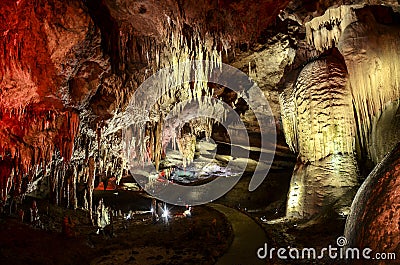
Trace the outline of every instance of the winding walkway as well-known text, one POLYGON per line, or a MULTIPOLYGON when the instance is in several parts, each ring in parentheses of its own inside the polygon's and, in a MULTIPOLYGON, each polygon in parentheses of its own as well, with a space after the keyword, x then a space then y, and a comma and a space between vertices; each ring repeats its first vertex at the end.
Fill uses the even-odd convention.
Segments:
POLYGON ((264 261, 257 258, 257 250, 261 247, 263 247, 266 240, 265 232, 263 230, 254 220, 239 211, 220 204, 209 204, 209 206, 225 215, 232 226, 234 235, 233 241, 227 252, 217 261, 216 265, 248 265, 265 264, 265 259, 264 261))

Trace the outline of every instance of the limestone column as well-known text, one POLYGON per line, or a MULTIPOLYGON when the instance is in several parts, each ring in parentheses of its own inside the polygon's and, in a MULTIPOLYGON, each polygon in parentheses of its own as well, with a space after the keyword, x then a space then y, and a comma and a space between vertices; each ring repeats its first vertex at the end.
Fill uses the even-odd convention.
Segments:
POLYGON ((281 98, 282 110, 282 120, 286 138, 289 145, 299 156, 292 177, 288 197, 286 214, 288 218, 309 218, 324 211, 328 207, 334 207, 338 213, 348 211, 357 183, 357 164, 354 153, 355 147, 355 125, 352 102, 351 92, 347 84, 347 73, 345 65, 339 53, 314 61, 306 65, 300 73, 291 91, 286 91, 281 98))

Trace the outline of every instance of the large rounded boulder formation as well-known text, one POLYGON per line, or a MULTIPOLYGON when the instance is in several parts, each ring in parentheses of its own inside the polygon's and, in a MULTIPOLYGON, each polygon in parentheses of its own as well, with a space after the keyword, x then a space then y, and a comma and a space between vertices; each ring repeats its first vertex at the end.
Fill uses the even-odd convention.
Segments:
POLYGON ((371 173, 360 188, 355 198, 351 207, 351 212, 347 220, 345 230, 345 236, 348 240, 348 247, 369 248, 374 252, 389 253, 400 253, 400 161, 400 144, 398 144, 371 173))

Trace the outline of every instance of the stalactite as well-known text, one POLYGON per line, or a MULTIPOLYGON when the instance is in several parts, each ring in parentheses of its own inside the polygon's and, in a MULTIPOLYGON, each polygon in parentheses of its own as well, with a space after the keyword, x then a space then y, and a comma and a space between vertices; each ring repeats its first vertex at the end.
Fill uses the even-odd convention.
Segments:
POLYGON ((286 142, 291 150, 294 152, 299 152, 298 144, 298 140, 297 133, 298 133, 296 113, 296 105, 294 100, 294 95, 293 91, 285 91, 279 95, 279 99, 281 110, 281 116, 283 128, 285 135, 286 142))
POLYGON ((400 99, 400 52, 398 48, 400 45, 399 31, 398 27, 394 26, 383 25, 376 22, 372 14, 366 12, 367 20, 353 23, 348 29, 338 45, 339 50, 343 53, 349 74, 349 85, 351 89, 354 108, 362 147, 366 149, 369 155, 376 163, 380 161, 375 155, 374 145, 371 141, 370 136, 374 124, 378 119, 387 104, 400 99), (382 46, 378 43, 386 43, 382 46))
POLYGON ((313 19, 305 24, 306 30, 306 36, 307 42, 315 47, 319 51, 323 51, 336 46, 342 34, 346 27, 357 20, 354 9, 362 7, 361 5, 342 5, 336 8, 330 8, 321 16, 313 19))
MULTIPOLYGON (((174 113, 182 111, 189 102, 198 102, 200 107, 207 106, 210 102, 203 102, 203 97, 212 97, 212 91, 208 86, 208 76, 214 67, 218 67, 222 65, 221 53, 217 51, 214 37, 209 35, 201 36, 198 30, 194 28, 193 33, 190 37, 183 35, 183 25, 177 21, 170 20, 165 26, 163 33, 164 44, 156 48, 154 61, 151 60, 154 72, 161 68, 176 67, 173 76, 166 72, 163 72, 164 76, 160 76, 160 80, 161 84, 156 87, 160 90, 155 94, 163 96, 158 101, 156 105, 149 108, 153 110, 150 116, 151 129, 145 134, 140 133, 146 131, 141 127, 144 125, 143 121, 137 118, 138 114, 134 113, 136 108, 140 111, 146 109, 143 102, 138 102, 137 106, 133 107, 134 110, 130 117, 130 122, 134 121, 133 127, 136 132, 127 144, 135 149, 134 154, 137 161, 142 163, 149 158, 154 161, 157 169, 161 159, 161 155, 167 144, 171 141, 178 141, 178 147, 182 150, 187 150, 182 153, 186 162, 192 161, 194 151, 188 151, 193 149, 191 140, 188 148, 185 141, 186 137, 178 136, 180 133, 179 129, 170 131, 172 135, 167 135, 161 132, 163 121, 167 114, 172 111, 174 113), (193 70, 189 64, 182 64, 191 61, 204 61, 204 63, 196 63, 193 70), (194 75, 194 83, 184 82, 184 80, 190 80, 191 75, 194 75), (177 87, 171 84, 179 84, 177 87), (169 138, 162 138, 165 136, 169 138)), ((210 136, 212 127, 208 119, 203 119, 203 123, 206 124, 201 130, 194 127, 195 124, 191 123, 192 131, 197 135, 204 131, 207 136, 210 136)))
MULTIPOLYGON (((4 124, 4 128, 11 128, 11 135, 15 135, 15 137, 9 137, 9 134, 1 138, 4 140, 0 150, 1 160, 8 156, 12 162, 13 173, 6 177, 2 175, 7 181, 0 184, 0 188, 5 196, 1 199, 6 201, 9 189, 14 188, 14 196, 20 196, 25 193, 27 188, 22 186, 22 177, 28 180, 27 187, 30 187, 43 170, 45 176, 49 177, 52 200, 56 203, 62 203, 67 195, 67 187, 62 180, 65 174, 64 166, 69 163, 73 150, 73 142, 78 130, 79 123, 79 119, 77 115, 68 111, 63 112, 54 110, 52 111, 38 111, 32 108, 28 107, 14 110, 5 110, 0 114, 3 118, 0 122, 4 124), (64 158, 60 166, 58 161, 53 161, 59 154, 64 158), (49 133, 53 136, 48 138, 49 133), (10 115, 3 115, 7 112, 10 115)), ((4 132, 0 131, 0 135, 4 132)))
POLYGON ((93 194, 95 178, 95 169, 96 171, 95 164, 95 159, 92 157, 90 157, 88 163, 88 182, 87 180, 88 186, 88 207, 90 219, 92 222, 93 224, 93 204, 92 206, 93 200, 93 194))

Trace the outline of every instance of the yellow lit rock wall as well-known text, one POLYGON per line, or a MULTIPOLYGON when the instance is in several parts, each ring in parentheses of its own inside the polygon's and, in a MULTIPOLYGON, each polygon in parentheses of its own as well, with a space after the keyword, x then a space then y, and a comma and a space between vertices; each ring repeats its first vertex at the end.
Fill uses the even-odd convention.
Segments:
POLYGON ((307 217, 320 212, 326 207, 332 206, 340 213, 347 212, 357 183, 356 138, 361 144, 361 151, 367 153, 374 163, 380 162, 383 158, 399 140, 399 122, 395 121, 398 115, 400 92, 399 86, 400 82, 400 27, 393 21, 390 8, 353 6, 328 10, 325 14, 306 23, 307 42, 322 54, 317 60, 307 64, 301 71, 294 85, 285 90, 280 96, 283 126, 287 143, 292 150, 298 153, 298 160, 291 181, 287 205, 287 217, 307 217), (335 56, 326 56, 330 51, 334 51, 335 56), (343 61, 333 59, 342 57, 343 61))
MULTIPOLYGON (((326 205, 332 204, 342 198, 357 185, 357 165, 353 152, 355 141, 355 131, 350 90, 346 85, 347 77, 346 69, 341 61, 332 56, 325 59, 312 62, 305 66, 299 75, 292 91, 286 98, 282 97, 282 106, 289 106, 282 109, 282 120, 286 136, 292 148, 299 152, 298 160, 292 178, 288 197, 287 210, 287 217, 309 217, 323 210, 326 205)), ((349 205, 351 201, 338 203, 344 205, 349 205)))
POLYGON ((382 143, 372 141, 371 134, 374 125, 384 109, 385 105, 400 98, 400 27, 385 25, 376 22, 371 13, 367 12, 363 12, 360 16, 360 21, 352 24, 346 28, 339 43, 338 47, 344 57, 349 74, 349 84, 350 84, 356 117, 359 127, 361 143, 368 153, 372 160, 376 163, 382 160, 383 156, 390 151, 393 145, 388 149, 377 152, 375 151, 377 147, 381 147, 382 143))

